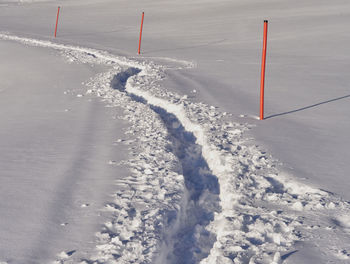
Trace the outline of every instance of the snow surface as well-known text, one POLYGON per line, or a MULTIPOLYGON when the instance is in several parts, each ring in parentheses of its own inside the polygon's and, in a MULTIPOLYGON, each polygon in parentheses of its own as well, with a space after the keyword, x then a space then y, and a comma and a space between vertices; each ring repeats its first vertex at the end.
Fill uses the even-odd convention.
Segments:
MULTIPOLYGON (((77 243, 75 248, 60 249, 59 243, 53 242, 57 247, 57 263, 347 263, 350 257, 349 238, 349 207, 346 176, 349 166, 346 160, 349 147, 346 131, 349 127, 347 100, 347 46, 343 39, 349 39, 346 23, 350 8, 346 0, 329 3, 324 1, 298 2, 291 5, 286 1, 268 1, 263 5, 257 1, 197 1, 187 2, 151 1, 143 5, 146 14, 143 50, 143 58, 134 58, 132 54, 137 31, 135 7, 142 2, 110 1, 66 1, 59 40, 48 41, 50 33, 48 10, 55 10, 51 4, 38 4, 7 7, 1 17, 3 32, 0 37, 5 48, 10 49, 15 42, 25 44, 28 50, 46 48, 61 54, 68 64, 98 69, 87 83, 86 92, 75 93, 78 99, 97 95, 112 109, 123 109, 117 116, 128 123, 125 135, 119 133, 115 144, 128 149, 129 158, 122 163, 111 154, 106 165, 131 168, 128 176, 118 177, 112 197, 104 206, 105 218, 95 219, 97 238, 95 250, 85 250, 77 243), (259 67, 261 19, 270 17, 269 66, 267 87, 275 94, 267 98, 267 121, 257 122, 255 118, 259 67), (316 90, 318 95, 335 97, 290 111, 279 110, 298 102, 306 103, 315 99, 316 90), (326 31, 318 23, 326 18, 333 18, 326 31), (339 96, 328 89, 328 83, 335 86, 339 96), (325 42, 323 37, 331 32, 334 37, 325 42), (282 114, 268 114, 272 110, 282 114), (345 116, 335 115, 338 110, 345 116), (22 21, 16 20, 21 13, 22 21), (266 150, 274 154, 274 159, 266 150)), ((19 262, 12 253, 0 261, 19 262)), ((80 208, 90 208, 90 202, 80 202, 80 208)), ((79 217, 73 210, 68 215, 79 217)), ((95 190, 103 194, 101 186, 95 190)), ((68 203, 66 208, 74 208, 68 203)))
POLYGON ((86 89, 82 82, 103 69, 96 67, 83 67, 79 65, 69 64, 58 54, 49 50, 33 48, 29 49, 22 45, 0 41, 2 63, 0 67, 1 89, 0 88, 2 110, 0 114, 1 126, 0 134, 1 138, 0 145, 1 153, 0 166, 1 170, 0 199, 1 216, 0 221, 0 261, 7 261, 11 263, 47 263, 48 259, 54 259, 56 254, 61 251, 73 252, 78 246, 81 251, 90 252, 95 246, 89 242, 94 239, 95 230, 99 227, 98 221, 106 217, 98 211, 110 199, 109 195, 117 188, 112 184, 118 175, 122 178, 128 170, 121 168, 116 176, 115 167, 108 164, 111 155, 117 162, 126 158, 121 146, 116 147, 110 143, 116 140, 115 133, 122 133, 123 123, 113 119, 114 113, 97 100, 85 96, 79 99, 78 94, 85 94, 86 89))

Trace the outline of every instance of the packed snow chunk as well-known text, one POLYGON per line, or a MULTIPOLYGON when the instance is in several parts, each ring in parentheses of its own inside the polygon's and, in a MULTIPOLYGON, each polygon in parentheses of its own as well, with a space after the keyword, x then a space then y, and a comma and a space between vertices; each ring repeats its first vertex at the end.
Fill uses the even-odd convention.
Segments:
POLYGON ((144 173, 147 175, 152 175, 153 173, 153 171, 152 170, 147 168, 147 169, 144 170, 144 173))
POLYGON ((65 260, 69 258, 71 256, 77 251, 73 250, 71 251, 66 251, 68 252, 63 251, 57 255, 60 259, 65 260))
POLYGON ((302 211, 304 207, 303 205, 300 201, 296 201, 298 202, 295 202, 292 206, 293 209, 297 211, 302 211))
POLYGON ((328 204, 327 202, 326 208, 331 209, 335 209, 336 207, 336 206, 333 202, 329 202, 328 204))
POLYGON ((276 252, 274 256, 273 261, 271 264, 278 264, 282 263, 281 257, 279 252, 276 252))
POLYGON ((275 232, 272 236, 273 241, 275 244, 280 245, 281 243, 281 234, 276 233, 275 232))

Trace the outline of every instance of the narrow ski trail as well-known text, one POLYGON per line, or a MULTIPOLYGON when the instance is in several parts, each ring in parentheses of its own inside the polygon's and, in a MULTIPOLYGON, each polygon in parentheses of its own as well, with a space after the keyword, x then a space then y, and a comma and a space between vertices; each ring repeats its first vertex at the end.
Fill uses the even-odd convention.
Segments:
MULTIPOLYGON (((251 128, 249 124, 234 122, 231 114, 221 112, 215 107, 193 102, 186 97, 168 91, 159 84, 166 76, 165 71, 166 67, 149 62, 141 62, 115 56, 102 51, 19 37, 0 33, 0 39, 15 41, 28 45, 57 49, 70 62, 108 65, 109 71, 93 77, 89 80, 87 93, 99 96, 111 107, 121 107, 125 113, 118 118, 127 120, 130 125, 125 138, 118 140, 117 144, 125 144, 129 147, 130 159, 124 163, 130 167, 130 176, 116 183, 123 190, 113 194, 114 202, 106 204, 104 210, 111 212, 111 219, 104 224, 97 236, 96 252, 79 261, 83 263, 283 263, 297 248, 296 241, 321 240, 327 237, 349 234, 346 222, 350 211, 349 203, 333 194, 300 183, 277 169, 278 163, 256 146, 253 140, 246 137, 243 133, 251 128)), ((337 240, 333 239, 331 245, 324 250, 332 253, 339 260, 349 258, 350 246, 337 245, 337 240)), ((57 258, 57 263, 69 263, 75 260, 68 258, 57 258)))

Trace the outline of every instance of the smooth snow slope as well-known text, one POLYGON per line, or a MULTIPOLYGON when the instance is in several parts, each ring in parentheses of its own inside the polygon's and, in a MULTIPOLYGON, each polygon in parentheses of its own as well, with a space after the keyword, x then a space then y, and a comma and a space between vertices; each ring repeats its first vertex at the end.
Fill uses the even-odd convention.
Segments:
POLYGON ((109 165, 111 155, 117 161, 125 158, 122 146, 113 146, 112 144, 118 134, 122 133, 123 123, 112 118, 116 112, 105 108, 104 104, 92 98, 76 96, 85 92, 85 87, 80 83, 102 69, 70 64, 58 54, 49 50, 30 48, 17 44, 0 41, 0 54, 2 61, 0 68, 1 87, 0 92, 1 113, 0 147, 1 151, 0 160, 1 175, 0 180, 0 261, 7 261, 11 263, 47 263, 55 258, 57 253, 64 251, 73 252, 79 248, 79 256, 85 251, 90 252, 95 246, 90 242, 94 240, 94 234, 106 217, 99 211, 109 199, 109 194, 114 190, 113 181, 125 174, 125 170, 109 165))
MULTIPOLYGON (((261 144, 283 163, 279 169, 312 185, 338 194, 348 199, 346 175, 349 169, 347 158, 349 143, 346 130, 349 130, 348 90, 347 60, 349 35, 348 22, 349 4, 345 1, 314 1, 290 3, 286 1, 269 1, 262 3, 258 1, 197 1, 186 2, 178 1, 152 1, 145 4, 141 1, 69 1, 57 3, 64 5, 58 41, 93 47, 131 56, 136 52, 140 13, 145 10, 146 14, 143 48, 145 61, 151 60, 167 65, 161 85, 168 90, 187 95, 191 101, 203 101, 220 107, 224 111, 234 114, 230 119, 249 124, 239 128, 240 133, 248 128, 261 144), (267 120, 259 123, 253 118, 257 113, 257 100, 262 19, 270 19, 267 95, 267 120), (187 69, 173 70, 169 68, 180 64, 187 69), (188 65, 197 65, 196 69, 188 69, 188 65)), ((277 177, 266 176, 262 171, 256 176, 254 167, 260 167, 262 158, 268 158, 253 147, 247 155, 240 152, 239 161, 249 169, 242 174, 252 178, 253 184, 245 181, 228 186, 227 194, 232 186, 245 186, 241 191, 249 190, 262 199, 267 195, 269 203, 261 207, 250 196, 242 200, 253 204, 252 213, 244 205, 241 212, 236 208, 226 208, 238 222, 228 229, 232 231, 242 224, 242 234, 218 232, 219 215, 213 223, 212 231, 226 240, 230 236, 241 238, 223 254, 247 264, 253 252, 275 250, 256 245, 268 245, 269 241, 281 245, 281 234, 261 238, 262 234, 280 230, 282 225, 272 221, 265 207, 271 210, 271 203, 276 199, 291 205, 297 212, 289 212, 285 207, 277 219, 285 219, 288 227, 282 231, 282 248, 292 241, 298 241, 293 230, 299 224, 310 231, 302 230, 299 240, 306 238, 306 243, 296 244, 297 252, 284 252, 281 260, 276 254, 271 257, 275 262, 306 263, 332 261, 338 263, 346 262, 349 257, 347 246, 347 207, 345 201, 336 201, 321 191, 292 184, 292 190, 283 179, 284 172, 277 177), (271 230, 267 224, 270 220, 273 224, 271 230), (260 226, 264 224, 268 227, 265 231, 260 226), (251 251, 246 249, 247 245, 252 245, 251 251), (333 214, 342 214, 334 219, 333 214), (322 213, 315 213, 321 208, 322 213), (292 230, 290 237, 287 230, 292 230), (243 244, 243 251, 238 248, 243 244)), ((2 8, 1 24, 2 30, 17 34, 49 39, 52 34, 53 14, 56 7, 48 3, 2 8)), ((212 143, 217 147, 221 140, 219 134, 212 143)), ((203 118, 216 123, 205 114, 203 118)), ((282 210, 276 210, 277 216, 282 210)), ((193 115, 190 120, 197 120, 193 115)), ((213 253, 221 254, 219 250, 213 253)), ((211 129, 216 130, 215 124, 211 129)))

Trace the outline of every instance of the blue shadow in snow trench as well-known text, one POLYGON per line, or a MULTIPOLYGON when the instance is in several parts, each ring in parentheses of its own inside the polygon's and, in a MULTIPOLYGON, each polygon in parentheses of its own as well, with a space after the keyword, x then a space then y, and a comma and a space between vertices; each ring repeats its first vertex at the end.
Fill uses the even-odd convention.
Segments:
POLYGON ((207 163, 202 155, 202 147, 196 143, 196 139, 193 133, 186 131, 176 116, 167 112, 163 109, 155 106, 150 106, 160 117, 167 129, 172 144, 168 150, 176 155, 181 164, 186 187, 190 196, 188 200, 187 208, 185 208, 186 219, 182 221, 174 237, 169 239, 175 240, 173 250, 167 259, 168 263, 176 263, 193 264, 208 256, 212 247, 216 240, 216 235, 209 232, 204 228, 214 219, 214 212, 218 212, 221 210, 219 197, 220 189, 218 178, 212 174, 207 163), (199 226, 203 227, 198 233, 199 226))
POLYGON ((115 75, 111 81, 111 87, 116 90, 123 92, 125 91, 125 87, 128 79, 133 76, 138 74, 141 70, 137 68, 131 67, 126 70, 115 75))
MULTIPOLYGON (((181 217, 179 226, 174 234, 165 239, 171 239, 167 242, 175 241, 172 249, 167 258, 167 263, 174 263, 193 264, 208 256, 212 247, 216 240, 216 235, 204 229, 210 222, 214 220, 214 212, 221 212, 219 193, 220 195, 220 188, 218 178, 212 174, 207 163, 202 155, 202 147, 196 143, 196 139, 193 133, 186 131, 176 116, 157 106, 148 105, 160 118, 166 127, 171 145, 170 143, 167 150, 175 155, 180 162, 186 188, 189 196, 186 202, 186 207, 181 209, 185 217, 181 217)), ((111 82, 111 87, 125 93, 134 101, 147 105, 147 100, 132 93, 128 93, 125 89, 126 82, 130 77, 139 73, 141 69, 133 68, 128 68, 127 70, 114 76, 111 82)), ((166 217, 171 226, 181 212, 170 212, 166 217)))

